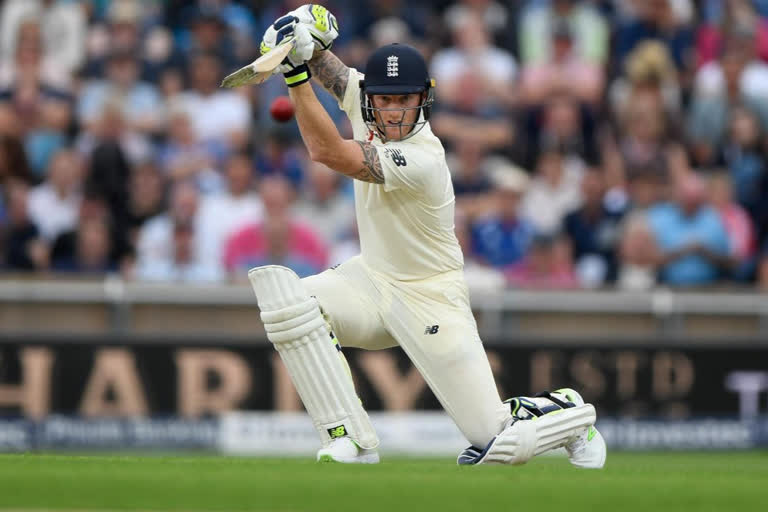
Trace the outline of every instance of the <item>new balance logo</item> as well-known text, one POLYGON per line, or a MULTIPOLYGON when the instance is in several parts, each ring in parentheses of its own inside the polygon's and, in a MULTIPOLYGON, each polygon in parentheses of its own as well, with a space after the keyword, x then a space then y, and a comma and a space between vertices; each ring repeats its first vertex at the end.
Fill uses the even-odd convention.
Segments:
POLYGON ((328 431, 329 434, 331 439, 335 439, 341 437, 343 437, 347 435, 347 433, 346 429, 344 425, 340 425, 340 426, 333 428, 329 428, 328 431))
POLYGON ((429 334, 430 335, 436 334, 437 333, 439 329, 439 325, 434 325, 430 326, 426 326, 424 333, 425 335, 429 334))
POLYGON ((397 56, 389 56, 387 59, 387 77, 395 77, 399 76, 399 65, 397 56))
POLYGON ((406 166, 407 164, 405 158, 400 149, 386 149, 389 155, 397 166, 406 166))

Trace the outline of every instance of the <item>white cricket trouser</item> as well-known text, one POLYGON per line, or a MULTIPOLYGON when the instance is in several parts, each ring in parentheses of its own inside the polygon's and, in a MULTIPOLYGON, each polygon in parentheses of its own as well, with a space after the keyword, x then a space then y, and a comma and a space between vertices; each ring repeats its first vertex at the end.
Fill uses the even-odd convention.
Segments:
POLYGON ((509 407, 502 404, 470 307, 468 293, 461 271, 455 271, 417 282, 400 282, 388 280, 365 265, 361 257, 357 256, 335 268, 301 280, 309 292, 317 299, 341 345, 373 350, 401 346, 443 406, 472 445, 483 449, 503 428, 504 423, 510 416, 509 407))

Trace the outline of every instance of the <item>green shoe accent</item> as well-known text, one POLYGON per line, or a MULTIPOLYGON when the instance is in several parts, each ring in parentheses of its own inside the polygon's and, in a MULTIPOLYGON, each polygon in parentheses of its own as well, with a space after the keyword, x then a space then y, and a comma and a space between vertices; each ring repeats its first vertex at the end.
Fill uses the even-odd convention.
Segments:
POLYGON ((333 463, 337 462, 331 457, 333 456, 326 454, 325 455, 321 455, 319 459, 318 458, 318 462, 329 463, 333 463))
POLYGON ((574 402, 575 402, 575 395, 572 394, 573 390, 569 388, 563 388, 556 390, 553 392, 563 394, 569 401, 574 402))
POLYGON ((588 432, 587 441, 591 441, 593 439, 597 432, 595 428, 592 426, 590 426, 588 432))

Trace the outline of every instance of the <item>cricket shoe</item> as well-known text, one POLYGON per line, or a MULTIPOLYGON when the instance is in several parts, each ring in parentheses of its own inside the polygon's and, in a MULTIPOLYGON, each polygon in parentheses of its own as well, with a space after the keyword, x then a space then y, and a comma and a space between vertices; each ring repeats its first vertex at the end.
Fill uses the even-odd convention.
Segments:
POLYGON ((366 449, 360 448, 349 436, 344 436, 332 440, 328 446, 320 449, 317 453, 317 462, 332 462, 356 464, 374 464, 379 463, 379 457, 378 452, 374 449, 366 449))
MULTIPOLYGON (((607 448, 603 437, 593 424, 585 429, 571 441, 565 445, 566 452, 572 465, 582 468, 595 469, 599 469, 604 466, 607 456, 607 448)), ((585 403, 580 394, 574 390, 569 388, 558 389, 554 392, 555 396, 561 395, 571 402, 578 406, 585 403)))

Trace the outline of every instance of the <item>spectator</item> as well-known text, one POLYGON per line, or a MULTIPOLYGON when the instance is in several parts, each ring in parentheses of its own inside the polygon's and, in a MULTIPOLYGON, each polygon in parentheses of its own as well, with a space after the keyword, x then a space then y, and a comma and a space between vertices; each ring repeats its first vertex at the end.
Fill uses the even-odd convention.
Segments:
MULTIPOLYGON (((92 125, 91 130, 82 130, 75 141, 75 147, 84 159, 92 159, 101 147, 105 145, 117 147, 130 165, 136 165, 152 158, 154 148, 150 140, 146 135, 131 129, 124 117, 120 106, 109 102, 105 107, 97 121, 92 125)), ((111 175, 110 169, 105 170, 111 175)))
POLYGON ((266 139, 262 141, 262 145, 257 147, 256 160, 257 167, 263 176, 278 175, 288 180, 293 187, 294 191, 301 188, 304 177, 303 162, 290 136, 285 130, 277 128, 267 134, 266 139))
POLYGON ((8 221, 3 234, 3 250, 2 259, 5 267, 14 271, 39 271, 47 269, 50 263, 48 247, 41 237, 38 229, 29 217, 28 212, 28 188, 26 184, 14 182, 8 187, 7 193, 8 199, 7 215, 8 221))
MULTIPOLYGON (((188 56, 202 53, 215 55, 223 68, 227 69, 236 69, 240 63, 235 53, 235 46, 228 36, 230 31, 216 8, 192 7, 197 11, 192 14, 191 19, 188 43, 184 49, 188 56)), ((186 66, 189 70, 194 64, 194 58, 186 66)))
POLYGON ((128 244, 129 233, 119 229, 113 221, 109 207, 104 199, 90 193, 86 190, 80 203, 78 220, 73 229, 59 234, 51 245, 51 256, 52 268, 58 271, 77 272, 82 268, 84 272, 98 273, 98 265, 91 267, 90 263, 85 265, 83 257, 92 263, 102 258, 97 256, 105 246, 107 253, 106 257, 108 261, 103 262, 105 271, 112 271, 128 267, 132 253, 128 244), (84 257, 82 244, 93 238, 100 243, 100 233, 96 233, 104 227, 109 238, 102 247, 96 247, 92 253, 86 248, 87 256, 84 257), (85 231, 81 233, 80 228, 94 220, 92 225, 85 231))
POLYGON ((720 60, 711 62, 702 67, 696 75, 687 125, 688 136, 692 139, 694 157, 699 165, 705 165, 711 163, 717 154, 717 147, 723 140, 732 109, 740 105, 745 105, 759 117, 762 131, 768 126, 768 66, 757 59, 751 48, 752 38, 750 34, 736 33, 727 40, 720 60))
POLYGON ((2 59, 6 61, 18 52, 18 43, 23 40, 22 33, 29 28, 30 21, 34 24, 43 44, 46 63, 44 67, 48 70, 55 71, 46 78, 58 78, 62 81, 52 80, 60 85, 64 85, 69 82, 68 78, 83 62, 85 55, 86 18, 83 6, 78 2, 73 2, 54 0, 6 0, 0 13, 0 40, 2 59))
POLYGON ((542 233, 552 233, 558 230, 566 214, 577 207, 581 200, 580 183, 583 170, 580 166, 567 165, 559 149, 548 148, 540 155, 537 165, 535 175, 526 193, 522 206, 523 215, 530 221, 537 232, 542 233))
POLYGON ((581 207, 569 213, 565 218, 563 224, 563 231, 570 238, 577 274, 582 287, 595 287, 607 282, 615 281, 617 274, 616 254, 618 247, 620 224, 624 213, 623 204, 615 204, 607 200, 606 195, 605 178, 601 168, 593 167, 587 169, 582 178, 581 189, 583 200, 581 207))
POLYGON ((608 56, 608 43, 609 33, 608 28, 600 13, 590 4, 574 0, 553 0, 545 4, 540 3, 528 9, 521 19, 519 29, 520 40, 519 47, 523 62, 525 65, 540 63, 550 60, 555 50, 554 26, 565 24, 573 37, 575 51, 579 58, 596 65, 604 64, 608 56))
POLYGON ((74 258, 56 260, 53 267, 55 271, 66 272, 73 272, 81 274, 101 274, 109 272, 115 272, 118 268, 111 256, 112 252, 112 237, 107 218, 103 217, 90 216, 82 219, 77 227, 75 243, 74 258))
POLYGON ((737 201, 753 215, 760 200, 760 181, 768 172, 766 157, 762 142, 763 132, 760 127, 758 119, 754 113, 744 107, 738 107, 731 112, 731 116, 728 137, 722 149, 720 161, 728 168, 737 201))
POLYGON ((179 101, 188 114, 193 124, 195 135, 203 142, 216 141, 236 150, 244 147, 248 139, 251 107, 241 92, 220 89, 219 85, 222 75, 221 61, 212 53, 202 53, 194 56, 190 61, 191 89, 182 93, 179 101))
POLYGON ((165 189, 166 183, 155 163, 147 161, 131 169, 128 189, 129 201, 128 208, 131 243, 134 247, 138 231, 147 220, 161 213, 165 206, 165 189))
POLYGON ((629 170, 627 178, 627 184, 629 204, 632 210, 636 212, 642 212, 646 211, 658 203, 666 199, 669 180, 668 174, 665 170, 664 163, 656 161, 644 166, 629 170))
POLYGON ((511 16, 507 7, 493 0, 460 0, 449 7, 443 14, 443 23, 451 32, 469 16, 476 16, 480 18, 501 47, 514 47, 514 41, 510 40, 514 32, 511 28, 511 16))
POLYGON ((475 75, 482 89, 482 97, 489 97, 505 102, 511 102, 509 85, 514 82, 517 74, 517 63, 510 53, 491 44, 489 32, 482 19, 475 14, 471 14, 458 22, 452 31, 454 46, 437 51, 433 57, 431 64, 432 74, 443 89, 441 95, 450 103, 454 103, 462 88, 460 77, 467 74, 475 75))
POLYGON ((48 166, 48 160, 55 151, 64 145, 64 135, 70 126, 73 100, 69 93, 54 84, 51 78, 46 76, 43 59, 41 38, 36 23, 25 23, 23 27, 30 27, 36 29, 31 31, 25 29, 20 32, 21 40, 17 46, 12 75, 0 91, 0 109, 10 109, 15 116, 16 124, 13 128, 14 132, 22 136, 29 155, 29 163, 39 180, 48 166))
POLYGON ((451 147, 463 142, 470 143, 482 149, 503 149, 512 143, 514 136, 512 125, 504 115, 504 111, 496 98, 487 94, 483 76, 471 69, 464 69, 452 83, 447 84, 446 98, 439 103, 430 120, 436 134, 451 147))
POLYGON ((175 257, 175 250, 174 239, 176 226, 190 226, 194 229, 198 221, 199 203, 199 197, 196 187, 188 182, 178 182, 172 187, 171 192, 169 210, 147 221, 139 231, 136 246, 136 274, 139 279, 172 279, 171 271, 175 257))
POLYGON ((226 244, 224 259, 225 267, 234 279, 242 280, 250 268, 261 265, 278 264, 292 269, 301 277, 315 274, 325 269, 327 265, 327 248, 311 227, 294 218, 291 211, 292 192, 290 184, 284 178, 271 176, 262 178, 259 191, 264 201, 265 216, 263 221, 248 225, 232 235, 226 244))
POLYGON ((671 132, 667 116, 664 110, 662 99, 655 92, 647 90, 635 90, 627 101, 627 111, 622 112, 620 120, 622 130, 619 137, 617 149, 621 158, 622 172, 627 173, 652 166, 661 171, 666 171, 670 168, 669 151, 672 146, 670 139, 671 132))
POLYGON ((169 138, 159 152, 159 159, 165 173, 172 181, 181 180, 193 180, 203 194, 214 194, 222 191, 224 187, 224 182, 219 171, 223 166, 229 151, 225 144, 216 139, 199 140, 195 132, 189 114, 182 110, 178 110, 171 115, 168 128, 169 138))
POLYGON ((678 180, 675 186, 675 196, 673 201, 655 206, 647 213, 650 227, 660 251, 658 259, 661 281, 674 286, 687 286, 711 284, 718 278, 721 270, 730 265, 728 237, 717 211, 706 203, 706 190, 702 179, 692 174, 678 180))
MULTIPOLYGON (((395 17, 402 20, 407 24, 409 31, 419 38, 425 37, 429 19, 428 7, 420 2, 410 2, 406 0, 372 0, 367 2, 350 2, 346 19, 343 15, 344 11, 343 7, 339 19, 342 26, 350 26, 350 36, 364 39, 370 34, 372 25, 378 20, 395 17)), ((301 0, 286 2, 295 8, 301 5, 301 0)), ((337 3, 344 5, 343 1, 337 3)))
POLYGON ((758 199, 756 206, 752 210, 751 215, 753 219, 753 223, 756 228, 759 242, 761 245, 768 241, 768 172, 764 172, 757 187, 759 191, 757 195, 758 199))
POLYGON ((768 60, 768 24, 765 19, 760 16, 751 0, 731 0, 724 2, 720 2, 720 8, 717 16, 704 17, 696 32, 696 69, 717 59, 722 47, 724 40, 733 27, 743 27, 755 34, 753 41, 755 54, 763 61, 768 60))
POLYGON ((650 39, 659 40, 667 46, 679 71, 691 69, 694 63, 691 58, 693 42, 693 32, 679 12, 676 12, 671 0, 643 0, 633 3, 637 9, 637 17, 620 26, 617 32, 615 47, 617 62, 623 62, 628 54, 641 42, 650 39))
POLYGON ((85 195, 107 209, 109 221, 109 226, 112 237, 110 246, 113 259, 119 262, 133 250, 130 241, 130 224, 128 184, 131 171, 131 166, 119 143, 113 140, 106 140, 95 147, 90 159, 88 172, 85 184, 85 195))
POLYGON ((533 239, 528 252, 523 261, 509 267, 504 273, 509 285, 517 288, 536 289, 565 289, 578 287, 578 283, 572 267, 569 243, 564 237, 554 234, 537 234, 533 239))
POLYGON ((760 290, 764 292, 768 291, 768 243, 766 243, 762 249, 758 260, 757 277, 758 286, 760 290))
POLYGON ((520 85, 521 89, 522 101, 528 104, 539 104, 549 96, 558 93, 568 93, 581 102, 591 105, 595 107, 601 98, 604 86, 604 78, 602 69, 598 63, 588 60, 576 51, 571 30, 564 21, 553 26, 552 43, 552 50, 550 56, 545 60, 533 62, 523 67, 520 85))
POLYGON ((87 129, 93 131, 95 125, 101 118, 107 106, 119 109, 127 129, 142 133, 151 134, 161 130, 163 120, 161 117, 160 98, 154 85, 139 81, 140 65, 134 50, 116 50, 109 56, 106 72, 106 80, 93 80, 86 84, 80 96, 78 106, 78 119, 87 129))
POLYGON ((52 159, 46 181, 31 190, 29 194, 29 216, 40 232, 41 237, 48 242, 53 242, 59 234, 75 229, 78 219, 81 199, 83 175, 82 165, 77 155, 71 150, 60 150, 52 159))
POLYGON ((489 176, 492 166, 492 159, 484 152, 483 148, 466 140, 460 139, 456 141, 454 153, 448 156, 449 166, 453 174, 452 178, 457 209, 461 209, 471 220, 480 215, 487 213, 492 201, 492 184, 489 176))
POLYGON ((145 281, 156 281, 186 283, 196 283, 215 282, 221 280, 222 274, 217 266, 207 264, 198 260, 195 256, 196 234, 193 222, 175 222, 172 226, 171 255, 169 258, 159 259, 148 265, 139 265, 137 275, 138 279, 145 281))
POLYGON ((628 215, 623 227, 623 231, 619 247, 618 256, 619 262, 618 267, 617 286, 621 289, 635 291, 647 290, 653 287, 656 281, 658 250, 654 236, 645 213, 635 212, 628 215))
POLYGON ((201 204, 198 223, 197 250, 201 260, 209 266, 219 268, 223 272, 222 264, 224 256, 225 245, 231 236, 250 223, 262 221, 263 215, 263 201, 254 190, 254 170, 252 160, 245 154, 236 154, 231 157, 226 166, 226 175, 225 188, 222 192, 206 197, 201 204))
POLYGON ((12 135, 4 134, 0 134, 0 191, 10 186, 12 182, 17 182, 29 184, 32 180, 32 176, 28 165, 25 150, 19 138, 12 135))
POLYGON ((612 115, 617 116, 628 109, 630 100, 636 92, 649 92, 656 96, 660 97, 666 115, 679 115, 682 107, 682 93, 674 63, 667 49, 662 43, 652 40, 647 40, 637 45, 627 57, 624 67, 624 75, 617 78, 610 87, 609 98, 612 115))
POLYGON ((134 52, 138 56, 140 52, 143 20, 149 2, 138 0, 111 0, 106 10, 105 17, 106 25, 99 23, 93 24, 88 35, 87 48, 87 61, 83 71, 83 75, 90 78, 100 77, 104 75, 106 61, 110 55, 123 52, 134 52))
POLYGON ((598 158, 598 150, 596 137, 597 125, 595 118, 590 109, 580 103, 568 93, 559 93, 548 96, 542 104, 533 106, 524 111, 523 124, 518 142, 521 147, 520 154, 526 166, 531 167, 535 166, 541 152, 547 148, 559 147, 569 163, 579 165, 595 162, 598 158))
POLYGON ((296 217, 312 227, 326 245, 330 247, 345 240, 353 230, 352 226, 355 222, 355 211, 354 202, 342 192, 342 187, 345 182, 343 176, 318 162, 310 162, 308 166, 307 182, 295 207, 296 217))
POLYGON ((485 297, 489 294, 501 292, 506 287, 506 279, 500 270, 483 264, 476 259, 473 253, 471 223, 469 218, 461 208, 457 208, 455 218, 455 233, 461 247, 464 259, 464 277, 471 295, 485 297))
POLYGON ((491 214, 472 223, 472 253, 478 262, 500 269, 520 261, 528 251, 534 232, 534 227, 528 220, 520 215, 520 205, 524 194, 528 186, 528 178, 519 168, 499 168, 492 177, 494 185, 493 198, 494 207, 491 214))
POLYGON ((754 266, 753 258, 755 254, 756 246, 755 234, 751 219, 747 213, 734 199, 733 187, 729 174, 721 171, 713 174, 709 177, 709 201, 718 213, 727 235, 734 277, 740 280, 747 280, 754 266))

